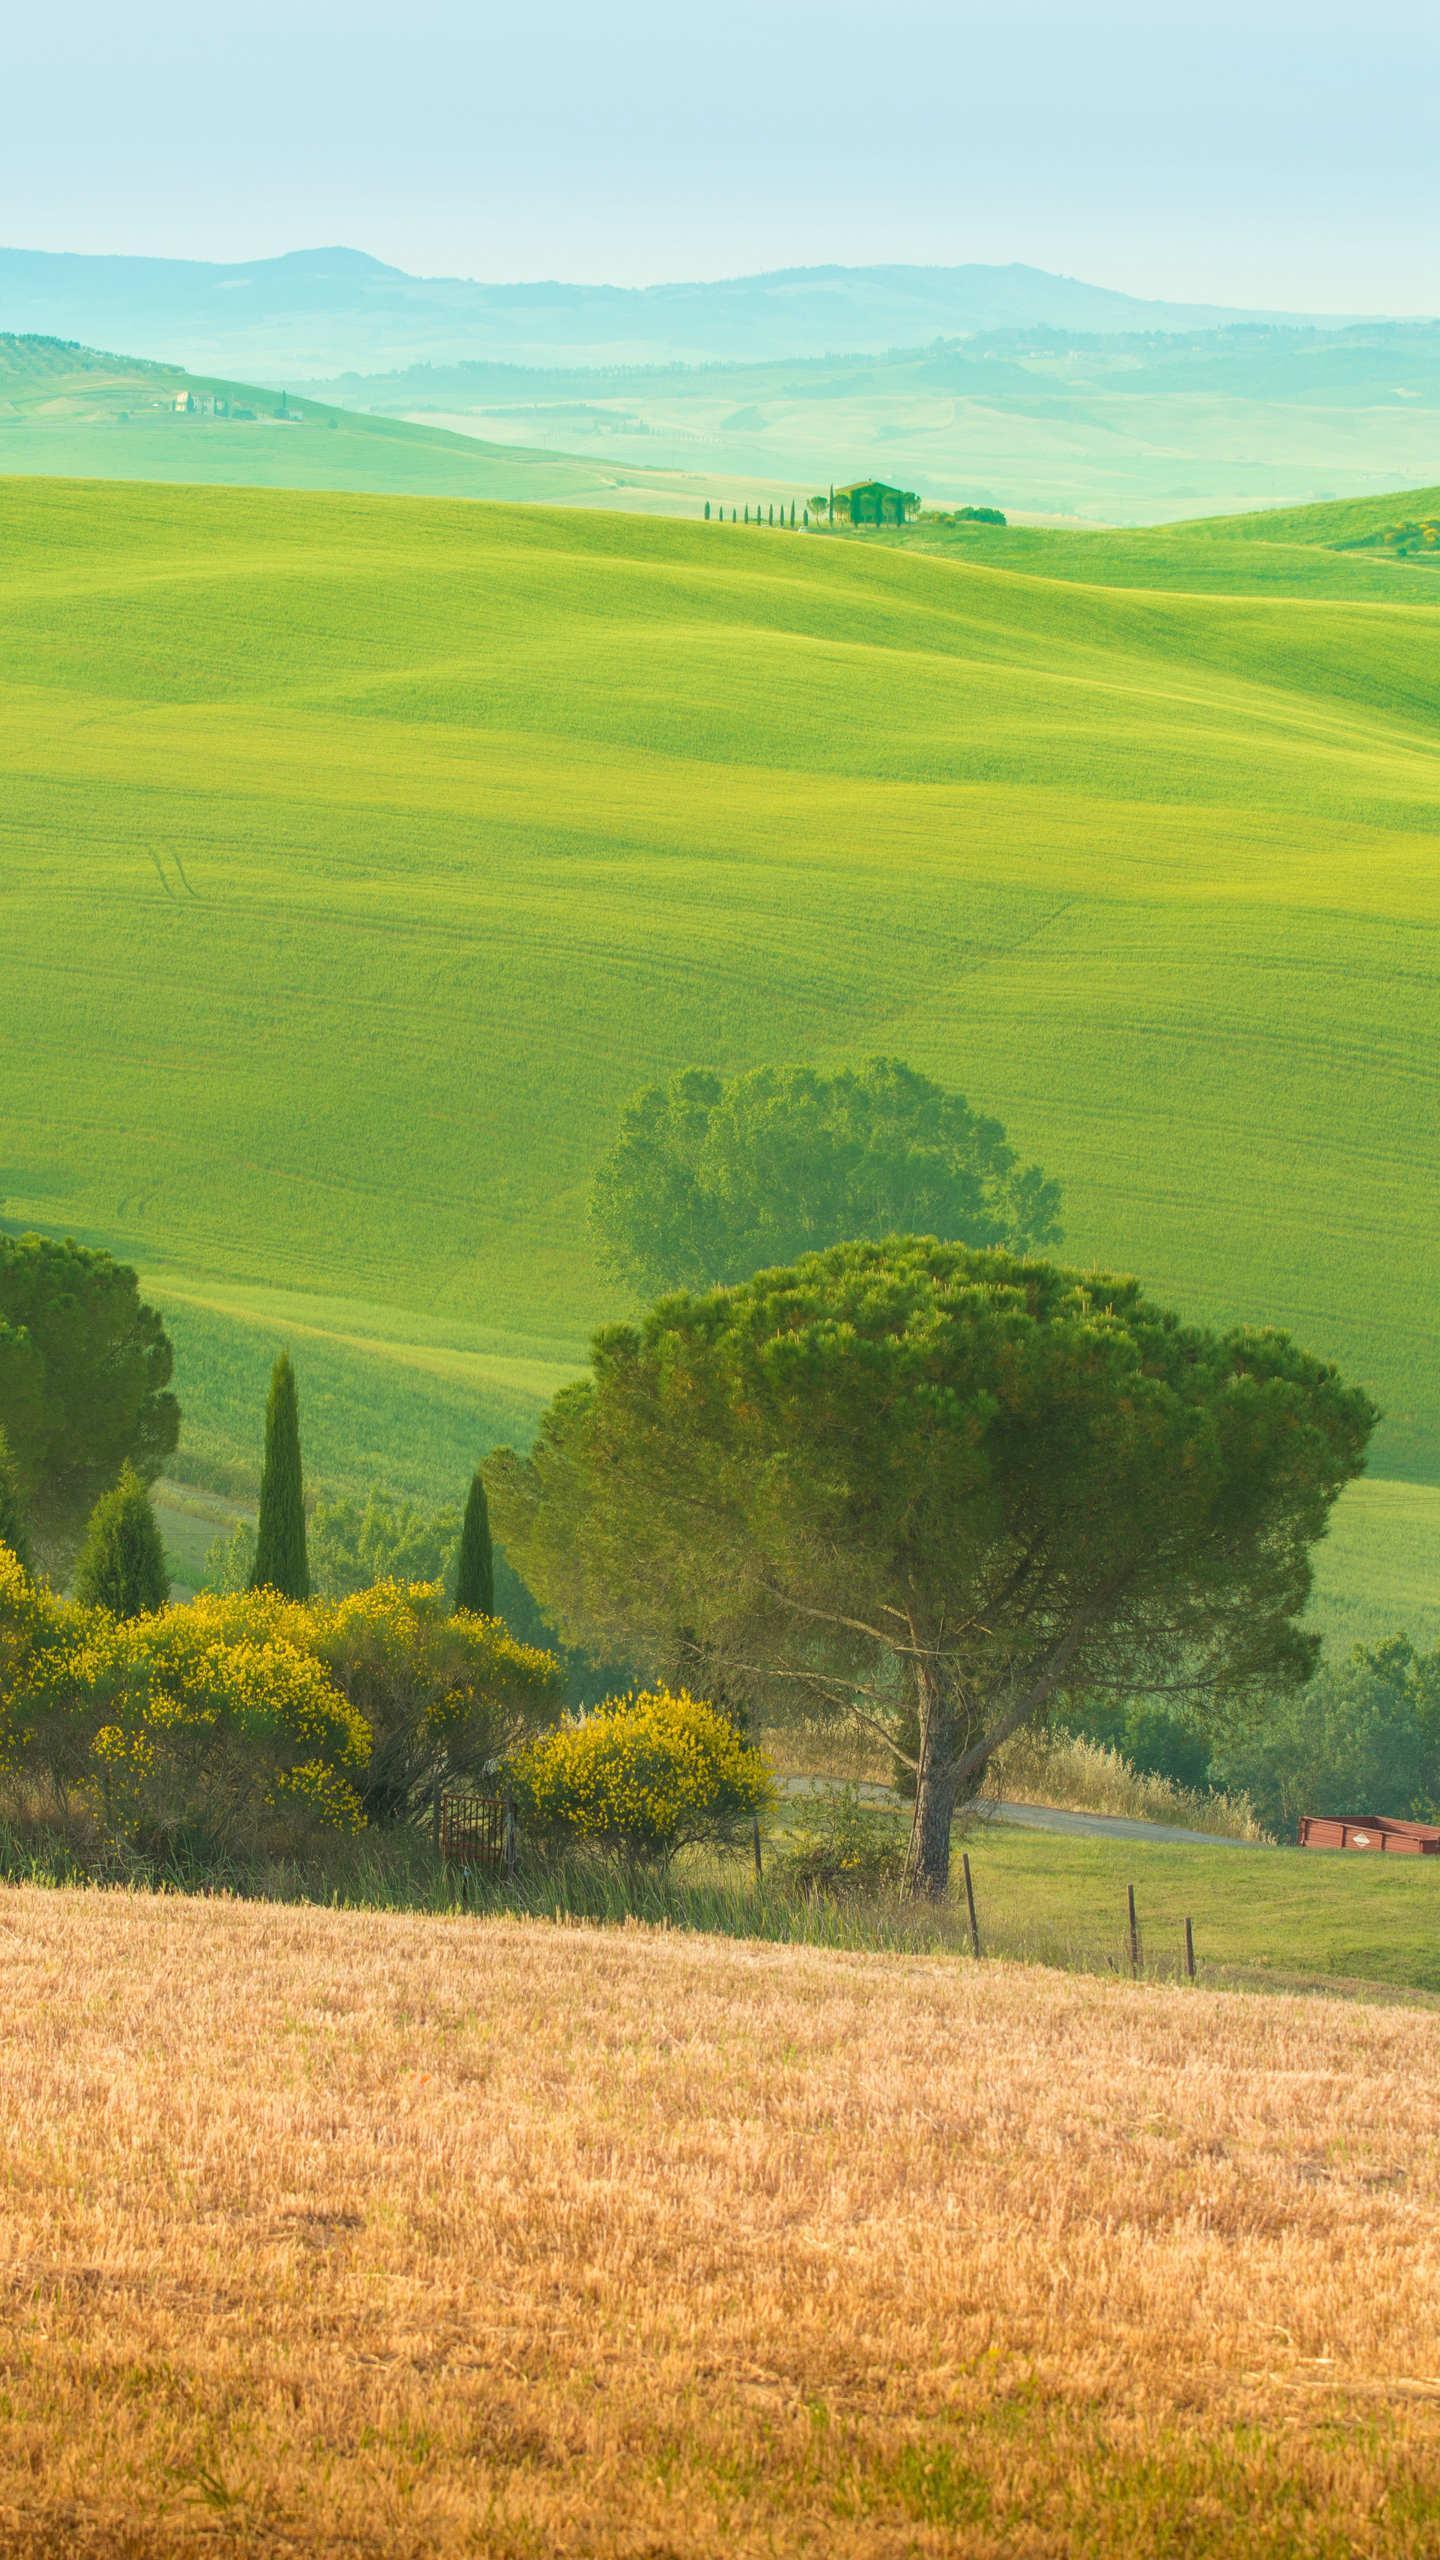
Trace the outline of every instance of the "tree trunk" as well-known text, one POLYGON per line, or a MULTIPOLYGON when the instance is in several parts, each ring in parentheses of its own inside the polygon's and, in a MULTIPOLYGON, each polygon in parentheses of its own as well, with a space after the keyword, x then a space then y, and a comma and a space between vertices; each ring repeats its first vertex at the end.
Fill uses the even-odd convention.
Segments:
POLYGON ((916 1672, 919 1739, 915 1802, 902 1888, 909 1897, 939 1897, 946 1892, 949 1878, 951 1831, 957 1791, 956 1769, 958 1722, 954 1707, 926 1668, 916 1672))

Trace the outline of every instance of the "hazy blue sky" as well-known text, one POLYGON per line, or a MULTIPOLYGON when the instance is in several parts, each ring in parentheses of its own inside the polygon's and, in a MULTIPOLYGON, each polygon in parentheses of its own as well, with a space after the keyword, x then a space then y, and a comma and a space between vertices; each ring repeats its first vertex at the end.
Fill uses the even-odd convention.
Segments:
POLYGON ((1004 13, 938 0, 745 0, 714 15, 637 0, 514 0, 502 11, 457 0, 196 0, 62 0, 1 38, 0 241, 24 245, 233 258, 342 241, 421 272, 501 277, 561 275, 631 282, 827 261, 1029 261, 1140 292, 1330 309, 1440 310, 1440 5, 1430 0, 1378 0, 1370 11, 1325 0, 1096 0, 1005 0, 1004 13))

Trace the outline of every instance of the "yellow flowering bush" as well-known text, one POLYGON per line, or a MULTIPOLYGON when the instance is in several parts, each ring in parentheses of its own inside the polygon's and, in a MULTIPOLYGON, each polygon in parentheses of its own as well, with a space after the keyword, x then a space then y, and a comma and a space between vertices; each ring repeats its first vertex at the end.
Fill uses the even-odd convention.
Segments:
POLYGON ((25 1781, 61 1816, 88 1807, 113 1837, 159 1843, 190 1831, 216 1842, 275 1848, 294 1845, 316 1829, 358 1830, 364 1820, 360 1794, 370 1756, 369 1727, 312 1654, 288 1640, 266 1602, 249 1611, 216 1611, 203 1603, 129 1621, 19 1587, 0 1554, 0 1781, 25 1781))
POLYGON ((426 1806, 436 1788, 455 1779, 478 1781, 563 1701, 563 1674, 553 1656, 514 1640, 500 1620, 449 1611, 441 1585, 384 1582, 331 1603, 310 1604, 311 1644, 333 1680, 366 1720, 373 1754, 365 1791, 366 1815, 374 1822, 402 1819, 426 1806))
POLYGON ((0 1549, 0 1790, 8 1775, 40 1790, 59 1817, 83 1803, 97 1811, 112 1836, 159 1838, 194 1828, 215 1839, 286 1845, 312 1830, 349 1830, 414 1814, 449 1778, 479 1778, 562 1702, 562 1674, 552 1656, 516 1642, 499 1621, 448 1612, 440 1585, 384 1583, 336 1602, 295 1603, 271 1591, 199 1597, 191 1604, 125 1622, 59 1599, 27 1578, 8 1550, 0 1549))
POLYGON ((631 1865, 666 1864, 684 1847, 705 1844, 733 1847, 747 1837, 751 1823, 774 1799, 770 1764, 722 1712, 684 1693, 661 1689, 614 1698, 581 1718, 568 1720, 524 1749, 512 1763, 512 1780, 521 1811, 531 1826, 548 1835, 597 1848, 631 1865))

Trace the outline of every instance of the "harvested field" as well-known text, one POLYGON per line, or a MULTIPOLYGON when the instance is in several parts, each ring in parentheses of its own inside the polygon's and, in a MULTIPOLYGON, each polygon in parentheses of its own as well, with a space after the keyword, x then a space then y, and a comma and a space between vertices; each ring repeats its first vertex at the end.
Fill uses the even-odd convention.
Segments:
POLYGON ((18 1889, 0 1899, 5 2150, 0 2549, 7 2553, 593 2554, 597 2560, 776 2554, 1427 2554, 1440 2552, 1440 2050, 1429 2014, 1293 1998, 1255 1999, 936 1959, 871 1957, 643 1932, 18 1889))

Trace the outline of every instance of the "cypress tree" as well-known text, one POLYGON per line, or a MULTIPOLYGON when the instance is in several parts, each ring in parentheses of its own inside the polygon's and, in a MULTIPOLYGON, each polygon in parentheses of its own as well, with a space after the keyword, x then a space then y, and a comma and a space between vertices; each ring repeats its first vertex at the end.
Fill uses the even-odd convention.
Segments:
POLYGON ((292 1600, 303 1601, 310 1597, 296 1383, 288 1354, 282 1351, 273 1370, 266 1412, 265 1437, 255 1561, 251 1577, 251 1589, 269 1588, 292 1600))
POLYGON ((711 501, 707 499, 704 505, 704 520, 707 522, 711 521, 711 501))
POLYGON ((458 1557, 455 1604, 456 1609, 488 1617, 494 1615, 494 1565, 487 1499, 482 1477, 477 1469, 472 1479, 465 1511, 458 1557))
POLYGON ((5 1432, 0 1428, 0 1545, 10 1549, 27 1575, 33 1571, 33 1565, 18 1472, 5 1432))
POLYGON ((164 1608, 169 1597, 169 1575, 162 1540, 147 1487, 128 1461, 115 1487, 95 1504, 77 1566, 74 1585, 76 1599, 105 1609, 117 1618, 132 1619, 164 1608))

